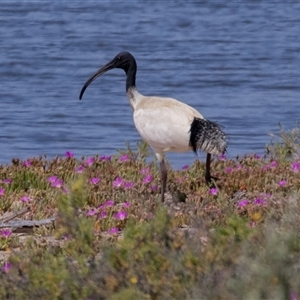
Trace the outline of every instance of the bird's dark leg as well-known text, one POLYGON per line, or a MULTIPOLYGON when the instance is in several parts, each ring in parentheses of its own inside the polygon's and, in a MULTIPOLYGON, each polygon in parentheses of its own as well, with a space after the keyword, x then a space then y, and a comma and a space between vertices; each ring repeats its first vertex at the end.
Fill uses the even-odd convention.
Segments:
POLYGON ((219 178, 212 176, 211 176, 210 172, 211 158, 211 154, 209 153, 207 153, 206 162, 206 169, 205 178, 207 185, 211 185, 212 184, 212 180, 216 180, 219 178))
POLYGON ((206 162, 206 168, 205 179, 207 184, 210 184, 211 182, 210 168, 211 158, 211 154, 209 153, 207 153, 206 162))
POLYGON ((164 159, 160 162, 161 174, 161 202, 164 202, 164 194, 166 190, 167 174, 167 170, 165 164, 164 159))

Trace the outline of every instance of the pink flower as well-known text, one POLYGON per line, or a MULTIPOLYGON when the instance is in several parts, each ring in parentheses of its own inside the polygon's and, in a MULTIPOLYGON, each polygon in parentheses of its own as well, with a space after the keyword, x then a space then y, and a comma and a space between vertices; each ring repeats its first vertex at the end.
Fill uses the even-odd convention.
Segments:
POLYGON ((240 164, 238 164, 235 169, 236 170, 241 170, 242 169, 242 165, 240 164))
POLYGON ((59 188, 62 187, 63 183, 63 180, 60 179, 56 176, 52 176, 47 179, 51 184, 51 187, 59 188))
POLYGON ((28 167, 32 164, 31 160, 27 160, 22 164, 26 167, 28 167))
POLYGON ((264 165, 262 168, 263 171, 265 171, 269 169, 269 165, 264 165))
POLYGON ((93 208, 89 210, 88 210, 86 214, 86 216, 91 216, 95 215, 98 211, 97 209, 93 208))
POLYGON ((141 168, 140 173, 144 175, 148 175, 150 171, 150 168, 148 167, 143 169, 142 170, 141 168))
POLYGON ((13 179, 8 178, 6 179, 4 179, 1 181, 0 182, 2 182, 6 184, 10 184, 12 180, 13 179))
POLYGON ((107 156, 104 155, 100 156, 100 161, 111 161, 111 156, 107 156))
POLYGON ((238 204, 239 207, 243 207, 246 206, 249 202, 249 200, 248 199, 244 199, 238 202, 238 204))
POLYGON ((218 189, 216 188, 211 188, 209 192, 209 193, 213 195, 217 195, 218 193, 218 189))
POLYGON ((130 161, 130 158, 128 154, 126 154, 122 155, 119 159, 119 162, 125 162, 130 161))
POLYGON ((256 154, 255 153, 253 157, 256 159, 260 159, 260 156, 256 154))
POLYGON ((153 180, 153 176, 149 174, 147 175, 143 178, 142 183, 146 184, 151 182, 153 180))
POLYGON ((255 222, 254 221, 250 221, 249 224, 250 227, 255 227, 255 222))
POLYGON ((226 155, 224 154, 222 154, 218 156, 218 159, 222 161, 225 161, 226 159, 226 155))
POLYGON ((115 227, 114 227, 110 229, 109 228, 108 233, 113 234, 115 234, 119 232, 119 228, 115 227))
POLYGON ((21 197, 21 201, 24 202, 29 202, 31 200, 30 197, 26 196, 22 196, 24 197, 21 197))
POLYGON ((123 205, 124 207, 129 208, 131 204, 129 203, 131 202, 124 202, 123 205))
POLYGON ((108 207, 112 207, 114 205, 114 201, 113 200, 109 200, 104 203, 104 204, 106 208, 108 207))
POLYGON ((158 186, 156 185, 152 185, 151 188, 152 191, 155 192, 158 190, 158 186))
POLYGON ((0 235, 1 235, 6 238, 10 237, 10 236, 12 233, 12 231, 8 229, 4 229, 0 230, 0 235))
POLYGON ((51 176, 47 178, 47 181, 51 183, 55 182, 58 178, 56 177, 58 176, 51 176))
POLYGON ((76 174, 77 173, 83 173, 84 168, 82 165, 80 166, 75 169, 76 174))
POLYGON ((96 185, 96 184, 100 182, 100 178, 94 177, 92 178, 91 178, 89 182, 92 184, 96 185))
POLYGON ((299 300, 298 295, 296 292, 292 292, 290 295, 290 300, 299 300))
POLYGON ((254 204, 265 205, 267 204, 267 201, 261 198, 257 198, 254 200, 254 204))
POLYGON ((125 189, 130 189, 134 187, 135 183, 130 181, 125 181, 124 180, 123 185, 125 189))
POLYGON ((291 167, 293 171, 293 172, 298 173, 300 169, 300 165, 299 162, 296 161, 292 163, 291 167))
POLYGON ((184 165, 183 167, 182 165, 182 170, 187 170, 189 167, 189 165, 184 165))
POLYGON ((11 266, 12 266, 10 262, 5 262, 2 268, 2 272, 4 273, 8 273, 11 268, 11 266))
POLYGON ((127 215, 127 212, 123 211, 121 211, 113 215, 114 218, 119 220, 123 220, 126 219, 127 215))
POLYGON ((286 180, 282 180, 278 182, 278 185, 282 187, 287 185, 287 181, 286 180))
POLYGON ((94 157, 89 157, 91 158, 86 159, 85 164, 89 167, 93 164, 95 160, 94 157))
POLYGON ((225 170, 226 173, 231 173, 232 172, 232 168, 231 167, 227 167, 225 170))
POLYGON ((174 180, 178 183, 182 183, 183 182, 183 178, 179 177, 174 180))
POLYGON ((65 154, 66 157, 70 158, 74 157, 74 153, 69 151, 66 151, 65 154))
POLYGON ((3 196, 5 193, 5 189, 4 188, 0 188, 0 196, 3 196))
POLYGON ((98 218, 101 219, 107 218, 108 215, 106 211, 103 211, 99 213, 98 218))
POLYGON ((113 182, 113 186, 114 188, 118 188, 123 186, 123 182, 124 182, 122 178, 121 177, 117 177, 113 182))
POLYGON ((271 167, 269 168, 275 168, 279 165, 278 164, 276 161, 272 161, 269 166, 271 167))

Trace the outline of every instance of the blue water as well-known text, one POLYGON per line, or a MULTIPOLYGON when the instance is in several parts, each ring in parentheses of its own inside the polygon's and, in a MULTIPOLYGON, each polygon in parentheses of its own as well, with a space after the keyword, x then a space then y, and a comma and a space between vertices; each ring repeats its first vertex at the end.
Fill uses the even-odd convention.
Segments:
MULTIPOLYGON (((128 50, 136 57, 138 65, 137 84, 139 91, 146 95, 157 95, 174 97, 195 107, 208 119, 222 124, 229 136, 228 157, 250 153, 264 154, 265 143, 270 142, 269 133, 278 133, 278 121, 287 129, 293 128, 300 115, 300 3, 275 3, 270 1, 241 3, 220 1, 210 1, 203 3, 176 1, 171 2, 149 1, 80 1, 68 2, 48 1, 30 2, 10 1, 0 3, 0 76, 1 80, 0 99, 0 163, 9 163, 14 156, 23 159, 44 154, 48 156, 63 155, 68 150, 74 152, 76 156, 100 154, 113 155, 118 148, 125 148, 126 140, 134 146, 140 139, 132 120, 132 112, 125 94, 125 74, 120 70, 114 70, 97 79, 87 90, 82 101, 77 100, 80 90, 85 81, 99 68, 121 51, 128 50)), ((181 154, 167 154, 172 166, 178 168, 193 161, 196 156, 192 152, 181 154)))

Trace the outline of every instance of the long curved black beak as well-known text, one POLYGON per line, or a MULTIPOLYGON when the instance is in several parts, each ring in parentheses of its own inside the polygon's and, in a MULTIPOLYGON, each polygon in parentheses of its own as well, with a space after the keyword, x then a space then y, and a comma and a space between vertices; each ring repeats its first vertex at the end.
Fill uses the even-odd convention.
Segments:
POLYGON ((116 67, 114 61, 111 61, 108 63, 97 71, 97 72, 88 79, 82 88, 79 96, 79 100, 81 100, 84 93, 88 86, 97 78, 106 72, 116 67))

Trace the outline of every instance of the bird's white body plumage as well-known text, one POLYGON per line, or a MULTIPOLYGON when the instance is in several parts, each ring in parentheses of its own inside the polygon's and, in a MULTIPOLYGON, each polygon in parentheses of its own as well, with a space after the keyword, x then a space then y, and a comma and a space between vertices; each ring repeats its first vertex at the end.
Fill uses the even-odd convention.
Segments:
POLYGON ((196 110, 190 106, 177 100, 172 98, 168 98, 152 96, 145 96, 139 93, 135 87, 128 89, 127 96, 133 109, 133 118, 135 126, 142 138, 144 140, 152 147, 159 161, 163 160, 164 153, 169 151, 178 152, 185 152, 191 150, 190 143, 189 145, 191 122, 192 124, 194 117, 203 119, 203 116, 196 110))

